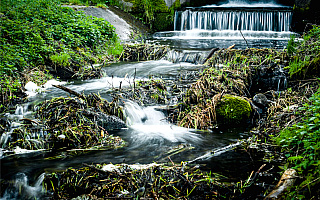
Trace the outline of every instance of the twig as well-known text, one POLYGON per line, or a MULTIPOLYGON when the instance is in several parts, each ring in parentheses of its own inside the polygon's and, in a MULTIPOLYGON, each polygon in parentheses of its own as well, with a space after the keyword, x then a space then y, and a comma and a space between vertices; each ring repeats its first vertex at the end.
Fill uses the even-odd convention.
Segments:
POLYGON ((64 90, 64 91, 74 95, 77 96, 77 97, 82 99, 85 100, 85 96, 68 88, 64 86, 60 85, 51 85, 53 86, 60 89, 64 90))
POLYGON ((242 36, 245 41, 248 48, 249 48, 249 47, 248 43, 243 34, 240 28, 239 30, 242 36))
POLYGON ((175 166, 174 162, 171 160, 170 156, 168 156, 168 158, 171 162, 173 166, 175 166))

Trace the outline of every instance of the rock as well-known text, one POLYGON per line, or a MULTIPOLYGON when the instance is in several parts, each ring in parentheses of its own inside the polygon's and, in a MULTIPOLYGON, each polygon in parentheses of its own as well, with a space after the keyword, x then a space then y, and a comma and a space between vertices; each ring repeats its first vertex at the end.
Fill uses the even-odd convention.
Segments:
POLYGON ((263 65, 256 68, 255 69, 252 81, 254 83, 251 88, 251 92, 255 93, 256 92, 265 92, 270 90, 279 91, 285 90, 287 87, 287 82, 288 70, 283 68, 285 67, 284 66, 273 63, 272 65, 263 65))
POLYGON ((236 126, 241 124, 242 123, 246 122, 246 121, 250 116, 252 112, 252 109, 250 103, 245 99, 241 97, 237 96, 228 95, 224 95, 221 100, 217 105, 216 114, 217 119, 217 123, 220 125, 227 125, 236 126))
POLYGON ((253 98, 253 103, 257 106, 261 108, 263 108, 267 107, 268 101, 267 97, 263 94, 261 93, 256 94, 253 98))
POLYGON ((103 127, 104 129, 109 130, 115 130, 127 127, 124 121, 120 119, 121 118, 115 116, 109 115, 102 113, 96 113, 98 116, 98 125, 103 127))

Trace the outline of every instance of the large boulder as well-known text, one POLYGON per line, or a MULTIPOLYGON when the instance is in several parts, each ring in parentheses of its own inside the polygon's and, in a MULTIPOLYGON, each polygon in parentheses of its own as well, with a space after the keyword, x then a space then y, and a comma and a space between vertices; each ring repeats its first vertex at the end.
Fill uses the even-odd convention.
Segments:
POLYGON ((217 104, 216 115, 217 119, 217 123, 220 125, 227 125, 236 126, 246 122, 249 118, 252 112, 252 109, 250 103, 244 98, 237 96, 228 95, 224 95, 221 99, 221 101, 217 104))

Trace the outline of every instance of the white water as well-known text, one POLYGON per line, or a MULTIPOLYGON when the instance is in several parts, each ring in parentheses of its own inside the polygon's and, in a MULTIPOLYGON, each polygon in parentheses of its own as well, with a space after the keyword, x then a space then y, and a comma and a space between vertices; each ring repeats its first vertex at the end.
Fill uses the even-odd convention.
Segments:
MULTIPOLYGON (((133 86, 134 81, 133 78, 127 77, 121 78, 123 77, 115 77, 107 76, 99 79, 89 80, 85 82, 82 83, 84 84, 76 85, 68 85, 67 87, 77 92, 88 91, 92 91, 99 90, 104 91, 109 90, 115 88, 119 88, 121 84, 121 87, 133 86)), ((139 79, 135 79, 136 81, 139 79)))
POLYGON ((136 103, 131 101, 127 101, 124 111, 127 119, 127 123, 130 128, 133 129, 132 138, 134 142, 134 145, 148 144, 156 142, 157 143, 170 142, 174 143, 179 142, 184 143, 188 141, 201 142, 201 136, 197 134, 192 132, 192 129, 185 128, 176 126, 168 123, 165 118, 166 118, 163 112, 155 110, 156 106, 141 107, 136 103))
POLYGON ((158 40, 165 40, 177 46, 196 49, 198 48, 202 49, 204 48, 209 49, 217 47, 226 48, 236 43, 237 48, 243 48, 248 46, 253 47, 270 47, 279 48, 276 46, 287 45, 285 44, 294 33, 290 31, 290 27, 292 18, 292 14, 291 7, 277 4, 272 1, 265 1, 255 2, 235 0, 231 0, 223 5, 208 5, 196 8, 187 8, 187 10, 175 12, 174 27, 173 31, 158 32, 154 34, 154 38, 158 40))
POLYGON ((286 32, 264 31, 245 31, 239 32, 241 31, 227 30, 208 30, 192 29, 194 30, 178 31, 173 31, 159 32, 154 34, 154 38, 160 39, 164 39, 177 40, 177 39, 182 40, 202 40, 200 39, 212 40, 216 39, 217 40, 225 39, 234 40, 243 40, 244 37, 248 40, 254 39, 265 40, 279 40, 290 39, 290 36, 295 33, 290 32, 286 32))
POLYGON ((46 173, 42 173, 37 179, 33 185, 30 185, 29 182, 28 177, 23 173, 18 173, 14 181, 14 184, 7 189, 4 193, 3 198, 2 196, 1 200, 21 199, 39 199, 40 196, 44 193, 42 190, 42 183, 44 179, 46 173))
POLYGON ((272 0, 261 2, 250 2, 242 0, 229 0, 228 2, 220 5, 213 4, 211 5, 201 6, 207 8, 225 7, 253 7, 257 8, 274 7, 287 7, 276 3, 272 0))
POLYGON ((162 59, 164 60, 150 61, 139 62, 131 63, 122 63, 118 65, 116 65, 111 68, 106 68, 106 73, 110 76, 121 77, 125 77, 125 76, 133 78, 135 76, 139 78, 147 78, 151 76, 160 77, 167 77, 169 76, 174 77, 177 75, 177 71, 180 69, 191 69, 196 67, 196 65, 189 63, 183 62, 177 63, 173 63, 167 60, 162 59))
POLYGON ((67 83, 65 82, 61 82, 53 79, 48 81, 43 85, 41 86, 36 85, 34 82, 30 81, 27 84, 26 82, 25 89, 26 89, 25 93, 30 97, 37 95, 37 94, 45 91, 49 88, 54 87, 51 85, 62 85, 67 83))
POLYGON ((247 11, 237 10, 227 11, 223 10, 197 11, 185 10, 187 11, 177 11, 175 14, 175 24, 174 31, 197 30, 228 30, 259 31, 267 31, 288 32, 291 23, 291 19, 292 13, 289 11, 247 11))

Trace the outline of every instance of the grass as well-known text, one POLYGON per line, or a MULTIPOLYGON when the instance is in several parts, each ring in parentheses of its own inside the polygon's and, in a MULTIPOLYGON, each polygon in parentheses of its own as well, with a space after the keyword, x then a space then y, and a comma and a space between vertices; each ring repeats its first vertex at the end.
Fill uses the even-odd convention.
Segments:
MULTIPOLYGON (((120 43, 112 25, 107 21, 94 17, 88 16, 81 12, 78 12, 70 8, 60 6, 60 0, 2 0, 0 8, 1 17, 0 26, 0 61, 1 105, 9 105, 11 101, 17 98, 17 94, 22 92, 21 87, 25 84, 26 80, 35 79, 22 71, 34 71, 34 69, 40 69, 39 73, 48 75, 46 79, 53 78, 48 74, 48 70, 54 72, 57 67, 66 68, 77 73, 84 66, 103 62, 109 59, 108 55, 120 54, 122 50, 120 43)), ((84 77, 79 74, 79 78, 84 77)), ((101 3, 100 1, 95 3, 101 3)))

